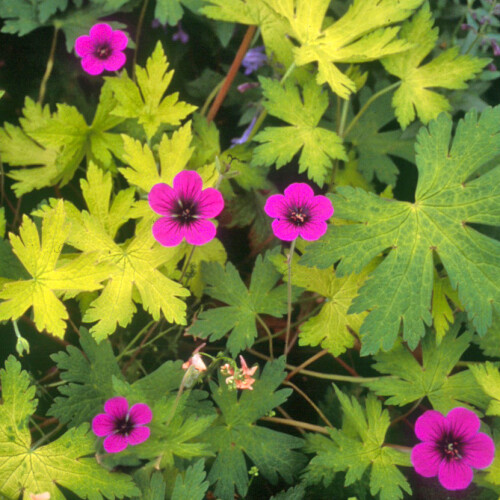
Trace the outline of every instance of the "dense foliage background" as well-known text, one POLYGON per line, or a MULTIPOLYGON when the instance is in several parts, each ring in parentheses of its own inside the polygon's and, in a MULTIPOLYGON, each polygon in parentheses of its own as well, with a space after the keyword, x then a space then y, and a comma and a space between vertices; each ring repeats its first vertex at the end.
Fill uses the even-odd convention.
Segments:
POLYGON ((449 491, 435 478, 424 478, 415 472, 410 459, 416 418, 433 408, 445 415, 453 408, 466 406, 482 419, 481 430, 499 442, 500 422, 499 220, 500 176, 500 113, 498 85, 500 5, 491 0, 31 0, 0 0, 0 170, 0 371, 2 395, 0 407, 0 497, 49 498, 300 499, 497 498, 500 493, 500 457, 475 477, 465 490, 449 491), (193 250, 185 241, 176 247, 161 247, 150 232, 156 216, 146 199, 156 183, 170 183, 183 170, 197 170, 205 186, 220 189, 225 202, 214 240, 193 250), (335 210, 327 234, 313 243, 298 239, 296 246, 276 239, 263 208, 267 198, 295 182, 305 182, 332 201, 335 210), (118 396, 149 405, 153 413, 150 439, 115 455, 106 453, 89 425, 108 399, 118 396), (87 75, 74 51, 75 40, 100 21, 128 34, 127 62, 121 71, 87 75), (252 390, 232 387, 222 366, 228 362, 233 371, 241 367, 241 354, 250 368, 258 363, 252 390), (202 343, 206 372, 181 366, 202 343))

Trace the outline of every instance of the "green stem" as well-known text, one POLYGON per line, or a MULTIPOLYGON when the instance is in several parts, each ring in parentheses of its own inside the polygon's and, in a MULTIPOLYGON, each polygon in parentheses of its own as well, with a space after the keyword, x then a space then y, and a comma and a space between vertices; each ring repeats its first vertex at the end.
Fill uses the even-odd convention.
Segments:
POLYGON ((205 116, 206 113, 210 105, 215 98, 218 93, 223 85, 225 80, 223 78, 214 88, 208 96, 205 101, 200 111, 201 116, 205 116))
POLYGON ((338 129, 338 133, 339 137, 344 137, 344 131, 348 113, 350 101, 349 99, 345 99, 342 106, 342 109, 340 121, 338 129))
POLYGON ((38 103, 42 104, 45 96, 46 90, 46 86, 52 72, 53 66, 54 65, 55 51, 57 43, 57 39, 59 30, 59 26, 54 26, 54 30, 49 56, 46 67, 45 72, 42 79, 39 91, 38 103))
POLYGON ((192 259, 196 246, 192 244, 191 250, 186 259, 184 263, 183 267, 179 281, 182 284, 183 279, 187 271, 189 265, 192 259))
POLYGON ((144 0, 139 17, 137 25, 136 37, 135 42, 135 48, 133 56, 132 69, 132 78, 135 83, 136 79, 135 69, 137 62, 137 56, 139 48, 139 43, 142 30, 143 23, 149 0, 144 0))
POLYGON ((116 356, 116 360, 119 361, 123 356, 127 355, 131 348, 139 339, 143 334, 144 332, 148 330, 153 323, 155 323, 154 319, 148 323, 145 327, 141 329, 138 333, 120 353, 116 356))
POLYGON ((58 424, 53 430, 44 435, 32 446, 31 451, 32 451, 36 450, 39 446, 45 442, 52 436, 60 430, 63 426, 63 424, 58 424))
POLYGON ((274 360, 273 345, 273 336, 270 330, 267 325, 258 314, 256 316, 257 320, 261 326, 262 326, 266 333, 269 341, 269 346, 270 358, 274 360))
POLYGON ((296 239, 292 241, 287 258, 288 277, 287 286, 287 324, 285 340, 285 355, 288 355, 289 339, 291 326, 292 300, 292 270, 291 268, 293 255, 295 251, 296 239))
MULTIPOLYGON (((329 374, 301 369, 298 373, 308 376, 328 380, 355 383, 364 383, 376 381, 381 379, 383 377, 362 377, 348 376, 333 374, 329 374)), ((259 358, 268 361, 271 359, 269 357, 251 348, 247 348, 246 350, 253 355, 259 358)), ((292 371, 296 371, 297 367, 286 363, 285 368, 292 371)))
POLYGON ((341 137, 347 137, 352 129, 374 101, 383 95, 391 91, 401 85, 401 80, 387 87, 372 95, 363 106, 347 127, 344 133, 341 137))
POLYGON ((261 417, 259 420, 271 422, 273 423, 286 425, 304 429, 315 432, 321 433, 327 435, 330 433, 323 427, 312 424, 305 422, 295 420, 276 417, 261 417))

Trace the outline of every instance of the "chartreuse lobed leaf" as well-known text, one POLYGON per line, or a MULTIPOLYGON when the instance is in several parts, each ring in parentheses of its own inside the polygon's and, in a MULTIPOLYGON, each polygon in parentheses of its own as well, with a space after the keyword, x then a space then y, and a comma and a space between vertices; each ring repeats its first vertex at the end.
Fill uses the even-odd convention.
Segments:
POLYGON ((120 192, 110 204, 112 181, 110 174, 104 175, 97 167, 90 165, 87 174, 87 180, 82 180, 82 190, 90 212, 80 212, 70 203, 66 202, 70 216, 71 228, 67 240, 72 246, 82 251, 84 256, 97 254, 99 261, 108 267, 107 281, 101 294, 92 302, 84 314, 83 322, 97 322, 90 330, 95 339, 99 341, 114 332, 117 325, 124 326, 129 324, 136 310, 134 302, 141 301, 143 307, 158 321, 162 312, 167 321, 184 324, 186 307, 185 303, 181 298, 189 295, 189 291, 160 272, 158 268, 174 256, 175 250, 168 249, 157 244, 152 235, 150 221, 137 225, 135 236, 124 243, 116 243, 114 238, 119 227, 130 218, 133 199, 133 188, 120 192), (134 295, 136 289, 140 298, 134 295))
POLYGON ((465 81, 474 77, 488 63, 490 59, 481 59, 468 55, 459 55, 459 47, 453 47, 443 52, 438 56, 426 64, 420 66, 422 62, 434 48, 438 39, 438 29, 433 27, 433 19, 427 2, 415 16, 404 24, 401 30, 400 37, 410 43, 416 42, 410 50, 400 54, 391 55, 382 59, 382 63, 388 72, 400 78, 401 84, 394 94, 392 102, 400 125, 404 129, 418 116, 424 124, 435 118, 442 112, 451 111, 451 105, 446 97, 428 89, 437 87, 451 89, 462 89, 467 87, 465 81))
POLYGON ((281 64, 284 68, 288 68, 293 62, 293 45, 288 35, 289 26, 285 19, 269 6, 266 0, 253 0, 250 2, 243 0, 205 0, 205 6, 200 10, 203 14, 210 18, 222 21, 233 22, 248 25, 256 25, 260 28, 267 54, 271 59, 281 64))
POLYGON ((292 390, 287 389, 276 390, 284 379, 285 358, 281 357, 273 362, 267 363, 261 375, 253 385, 253 391, 244 391, 238 396, 238 391, 229 389, 221 377, 219 386, 212 382, 210 384, 213 398, 220 411, 219 419, 206 437, 216 452, 216 457, 209 472, 208 479, 211 484, 216 483, 214 494, 223 500, 233 500, 236 489, 241 496, 246 496, 249 481, 245 454, 255 465, 261 474, 274 485, 278 480, 278 472, 288 483, 292 482, 293 476, 303 464, 303 456, 294 450, 302 446, 303 441, 293 436, 255 425, 256 420, 286 401, 292 390))
POLYGON ((459 122, 453 142, 451 136, 452 122, 444 113, 426 129, 422 128, 417 137, 416 160, 419 176, 414 203, 402 202, 380 197, 360 189, 338 188, 338 194, 333 196, 336 217, 354 222, 347 225, 330 226, 329 232, 318 242, 308 247, 301 263, 326 268, 341 259, 336 271, 339 277, 352 272, 358 272, 378 254, 387 251, 387 255, 361 289, 349 312, 354 313, 371 310, 359 331, 363 338, 362 354, 370 354, 391 349, 403 323, 403 337, 413 350, 425 333, 424 324, 431 324, 431 298, 433 283, 433 252, 437 253, 462 306, 480 335, 484 335, 492 320, 492 308, 498 307, 500 275, 500 243, 478 232, 467 224, 473 223, 493 225, 499 222, 500 168, 496 167, 481 175, 475 175, 481 167, 500 153, 500 107, 486 109, 479 117, 476 112, 470 112, 459 122))
POLYGON ((434 271, 434 280, 432 296, 432 311, 433 324, 436 334, 436 340, 438 345, 449 329, 451 324, 454 322, 454 315, 450 303, 457 305, 460 309, 460 303, 457 291, 453 289, 447 276, 440 277, 436 271, 434 271))
POLYGON ((27 97, 19 127, 6 123, 0 131, 0 152, 2 159, 12 167, 23 167, 9 170, 6 174, 16 181, 13 186, 16 195, 20 196, 35 189, 57 184, 59 182, 63 185, 70 181, 81 162, 86 157, 88 162, 93 161, 104 168, 112 168, 113 156, 122 157, 122 141, 119 135, 108 131, 123 122, 123 118, 109 115, 116 104, 108 83, 102 89, 99 103, 92 124, 88 125, 83 117, 75 107, 64 104, 58 104, 56 113, 51 114, 48 106, 43 107, 27 97))
POLYGON ((203 500, 209 485, 208 481, 206 481, 206 473, 204 469, 204 464, 203 460, 199 460, 186 469, 184 476, 178 475, 176 479, 174 489, 172 495, 172 500, 184 500, 188 498, 191 500, 203 500))
MULTIPOLYGON (((361 117, 356 125, 345 137, 345 141, 352 143, 358 156, 358 169, 370 183, 375 176, 383 183, 394 186, 398 175, 398 168, 391 157, 399 157, 414 162, 414 137, 404 137, 399 130, 382 131, 395 117, 390 105, 390 95, 385 94, 373 102, 368 109, 361 117)), ((360 104, 365 104, 370 96, 368 91, 363 89, 360 94, 360 104)))
POLYGON ((55 398, 48 414, 57 418, 62 423, 68 423, 72 428, 90 420, 97 414, 102 412, 102 405, 108 399, 114 396, 112 381, 112 377, 123 378, 109 342, 101 341, 98 345, 86 329, 80 328, 80 338, 81 350, 71 345, 67 347, 67 352, 61 351, 51 356, 61 373, 60 378, 67 383, 58 387, 61 395, 55 398))
MULTIPOLYGON (((352 301, 357 295, 368 274, 370 269, 365 269, 359 274, 353 274, 340 278, 336 277, 335 272, 332 266, 326 269, 309 268, 298 263, 298 258, 294 258, 292 262, 292 284, 308 291, 317 293, 325 298, 325 302, 319 313, 306 321, 300 326, 299 345, 307 345, 316 346, 320 344, 322 348, 327 349, 332 355, 337 356, 354 346, 355 338, 351 331, 357 333, 367 313, 351 314, 347 313, 352 301)), ((281 255, 277 255, 271 259, 287 281, 288 268, 286 258, 281 255)))
POLYGON ((45 214, 42 224, 41 239, 33 221, 24 214, 19 237, 10 232, 10 241, 14 252, 30 275, 32 279, 6 282, 0 292, 0 321, 9 319, 16 320, 32 306, 35 325, 39 331, 45 330, 52 335, 63 338, 65 332, 66 321, 68 313, 63 303, 58 297, 63 293, 71 295, 84 291, 92 291, 102 288, 102 283, 112 270, 112 266, 105 263, 97 263, 98 257, 97 253, 86 253, 58 267, 58 261, 64 244, 69 236, 67 226, 63 201, 58 201, 55 207, 45 214))
POLYGON ((329 483, 336 472, 346 471, 345 482, 346 487, 361 479, 369 467, 369 478, 370 492, 373 497, 379 494, 381 500, 393 500, 403 498, 403 491, 411 495, 410 485, 396 465, 411 466, 409 454, 404 453, 384 445, 386 434, 390 424, 389 413, 382 409, 382 405, 373 394, 369 394, 366 400, 364 409, 354 397, 350 398, 335 387, 343 413, 343 429, 328 429, 331 439, 321 438, 310 451, 316 451, 316 455, 308 465, 308 473, 313 475, 326 475, 325 480, 329 483))
POLYGON ((345 99, 357 89, 353 80, 339 70, 335 63, 360 63, 379 59, 385 56, 404 52, 412 46, 409 42, 395 38, 400 28, 387 26, 402 21, 411 15, 415 9, 421 5, 423 0, 355 0, 343 16, 325 29, 322 29, 326 13, 330 0, 265 0, 270 7, 288 21, 292 35, 301 45, 293 50, 296 65, 301 66, 314 62, 318 65, 316 80, 318 84, 328 83, 334 93, 345 99))
POLYGON ((380 353, 375 356, 376 361, 374 368, 378 371, 389 376, 364 384, 378 395, 388 397, 385 404, 402 406, 427 397, 434 408, 444 414, 458 406, 470 407, 471 404, 480 408, 485 408, 488 400, 481 391, 472 372, 468 369, 451 374, 462 355, 469 346, 472 338, 472 333, 468 332, 457 338, 457 333, 461 322, 457 321, 448 334, 444 337, 439 345, 430 335, 426 336, 422 342, 422 366, 415 358, 403 345, 399 344, 388 353, 380 353))
POLYGON ((500 416, 500 372, 497 366, 490 362, 485 362, 487 363, 470 365, 470 370, 473 374, 476 380, 486 395, 491 398, 488 405, 486 412, 487 415, 491 415, 500 416))
POLYGON ((229 305, 203 311, 189 330, 189 334, 205 338, 209 337, 213 341, 220 339, 230 331, 227 346, 232 356, 236 356, 239 352, 252 345, 257 335, 256 321, 259 314, 268 314, 275 317, 281 317, 287 311, 287 294, 285 285, 275 286, 280 276, 269 259, 269 255, 276 254, 277 248, 266 257, 258 256, 253 271, 249 288, 247 289, 238 272, 231 262, 227 262, 225 269, 217 262, 202 263, 203 278, 208 285, 205 291, 208 295, 229 305))
POLYGON ((124 146, 124 161, 130 166, 118 169, 131 185, 135 185, 148 193, 156 183, 165 183, 171 185, 174 177, 185 168, 193 153, 193 149, 190 145, 192 140, 191 123, 189 122, 174 132, 170 138, 164 133, 158 148, 159 168, 157 164, 153 152, 149 146, 126 135, 122 135, 124 146))
POLYGON ((270 114, 277 117, 290 124, 290 126, 268 127, 255 136, 255 141, 262 143, 254 149, 252 164, 257 165, 270 165, 275 164, 279 168, 290 162, 295 155, 301 150, 299 161, 299 172, 307 171, 308 177, 322 187, 331 167, 331 159, 338 159, 347 160, 342 142, 337 133, 317 126, 328 106, 328 94, 321 89, 314 81, 307 82, 302 89, 302 100, 298 88, 288 80, 283 87, 279 82, 265 78, 260 78, 261 83, 266 100, 264 105, 270 114))
POLYGON ((28 373, 21 370, 21 364, 11 355, 0 373, 3 402, 0 406, 0 497, 14 500, 20 497, 27 500, 33 495, 49 492, 51 500, 65 500, 58 485, 70 490, 80 498, 88 498, 97 500, 129 497, 140 493, 128 475, 109 472, 98 464, 95 458, 88 456, 94 454, 95 436, 90 432, 87 424, 71 429, 56 440, 47 445, 35 448, 31 448, 31 437, 28 425, 37 405, 34 386, 30 386, 30 379, 28 373))
POLYGON ((194 111, 196 107, 177 100, 179 95, 177 92, 164 97, 173 76, 174 71, 168 71, 169 66, 160 40, 151 56, 147 60, 145 69, 138 66, 135 68, 137 84, 132 81, 125 72, 118 77, 111 77, 107 78, 118 104, 112 113, 117 116, 137 119, 138 123, 142 125, 148 139, 151 139, 161 125, 180 125, 181 121, 194 111))

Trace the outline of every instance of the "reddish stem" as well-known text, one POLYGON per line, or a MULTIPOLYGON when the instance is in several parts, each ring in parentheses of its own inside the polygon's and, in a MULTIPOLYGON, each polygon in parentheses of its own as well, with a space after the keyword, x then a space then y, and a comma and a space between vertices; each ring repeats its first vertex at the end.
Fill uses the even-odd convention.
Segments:
POLYGON ((256 26, 249 26, 242 41, 225 79, 223 84, 219 92, 213 102, 207 115, 207 121, 210 123, 216 116, 224 100, 241 65, 243 59, 249 47, 256 30, 256 26))

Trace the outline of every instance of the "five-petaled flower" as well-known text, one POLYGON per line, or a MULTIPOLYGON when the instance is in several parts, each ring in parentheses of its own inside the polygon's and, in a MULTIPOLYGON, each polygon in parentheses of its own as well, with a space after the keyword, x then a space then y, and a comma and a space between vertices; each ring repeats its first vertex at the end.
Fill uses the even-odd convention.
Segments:
POLYGON ((315 241, 325 234, 327 227, 326 220, 330 218, 334 212, 333 205, 327 197, 320 195, 315 196, 311 187, 304 183, 294 183, 285 188, 284 195, 278 194, 270 196, 265 203, 264 209, 267 215, 275 219, 272 224, 272 228, 276 237, 285 241, 293 241, 299 236, 308 241, 315 241))
POLYGON ((84 71, 92 75, 100 75, 104 70, 111 71, 117 71, 126 63, 126 56, 122 51, 126 48, 128 41, 127 35, 123 32, 119 30, 114 31, 108 24, 102 23, 93 26, 90 30, 89 35, 80 36, 76 39, 75 46, 75 51, 78 56, 82 58, 81 63, 84 71))
POLYGON ((467 488, 471 482, 473 477, 472 468, 482 469, 488 467, 493 461, 495 450, 494 442, 488 435, 478 432, 480 427, 480 419, 470 410, 460 407, 452 409, 445 418, 440 412, 433 410, 428 411, 418 418, 415 425, 415 434, 423 442, 416 445, 412 450, 411 459, 416 472, 425 477, 433 477, 438 476, 439 481, 443 487, 449 490, 458 490, 467 488))
POLYGON ((202 245, 212 240, 216 233, 216 226, 208 218, 217 217, 224 207, 224 201, 220 192, 214 188, 202 189, 202 179, 196 171, 183 171, 175 176, 172 187, 164 183, 155 184, 149 194, 148 200, 151 207, 155 212, 163 216, 154 223, 152 229, 154 238, 162 245, 168 247, 176 246, 185 238, 188 243, 194 245, 202 245))
POLYGON ((246 389, 253 390, 252 384, 256 381, 252 377, 255 373, 258 368, 258 365, 253 366, 252 368, 248 368, 247 364, 242 355, 239 356, 240 359, 241 369, 236 369, 236 372, 231 365, 227 363, 221 367, 221 373, 228 378, 226 378, 226 384, 231 385, 239 389, 246 389))
POLYGON ((146 426, 152 419, 152 413, 150 408, 147 404, 141 403, 135 404, 129 409, 128 400, 123 397, 115 397, 106 401, 104 405, 105 413, 96 415, 92 422, 92 429, 95 434, 100 437, 106 436, 103 443, 105 451, 109 453, 115 453, 123 451, 129 445, 137 445, 147 440, 150 435, 150 429, 146 426))

